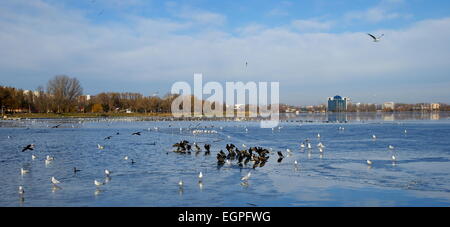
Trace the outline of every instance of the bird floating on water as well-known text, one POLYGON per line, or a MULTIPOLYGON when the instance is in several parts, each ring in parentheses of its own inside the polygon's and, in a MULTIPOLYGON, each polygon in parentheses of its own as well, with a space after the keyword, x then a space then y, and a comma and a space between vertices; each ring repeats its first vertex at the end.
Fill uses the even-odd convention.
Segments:
POLYGON ((104 182, 100 182, 96 180, 94 180, 94 184, 97 186, 100 186, 106 184, 104 182))
POLYGON ((26 169, 21 168, 21 175, 24 175, 30 172, 29 170, 24 170, 26 169))
POLYGON ((376 135, 372 135, 372 139, 376 140, 375 139, 377 138, 376 135))
POLYGON ((98 148, 99 150, 103 150, 104 148, 104 146, 102 146, 99 144, 98 143, 98 148))
POLYGON ((51 163, 54 159, 54 158, 48 155, 47 155, 45 160, 45 164, 47 165, 51 163))
POLYGON ((32 160, 35 160, 37 157, 34 155, 31 156, 32 160))
POLYGON ((77 167, 73 167, 73 172, 76 173, 81 171, 82 170, 75 168, 77 167))
POLYGON ((241 178, 241 181, 248 181, 251 175, 251 172, 248 173, 248 174, 241 178))
POLYGON ((371 160, 367 160, 367 164, 370 165, 374 164, 373 163, 371 160))
POLYGON ((105 169, 104 172, 106 176, 110 176, 110 175, 112 172, 107 169, 105 169))
POLYGON ((60 181, 59 181, 54 177, 51 178, 51 183, 54 185, 60 184, 60 181))
POLYGON ((389 144, 389 149, 393 150, 394 148, 394 146, 390 145, 389 144))
POLYGON ((202 172, 200 172, 198 176, 199 180, 199 182, 202 182, 203 176, 202 172))
POLYGON ((19 186, 19 190, 18 193, 22 195, 25 193, 23 186, 19 186))

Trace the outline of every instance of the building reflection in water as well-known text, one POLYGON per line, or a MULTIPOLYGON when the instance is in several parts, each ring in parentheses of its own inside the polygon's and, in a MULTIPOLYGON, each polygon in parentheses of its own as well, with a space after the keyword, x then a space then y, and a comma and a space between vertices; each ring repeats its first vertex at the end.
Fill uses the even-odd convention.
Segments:
POLYGON ((317 122, 340 123, 355 122, 378 121, 385 121, 390 122, 394 121, 411 120, 441 120, 450 119, 450 112, 349 112, 351 113, 344 112, 340 112, 334 113, 328 112, 330 113, 308 113, 290 114, 280 115, 280 119, 283 121, 300 122, 317 122))

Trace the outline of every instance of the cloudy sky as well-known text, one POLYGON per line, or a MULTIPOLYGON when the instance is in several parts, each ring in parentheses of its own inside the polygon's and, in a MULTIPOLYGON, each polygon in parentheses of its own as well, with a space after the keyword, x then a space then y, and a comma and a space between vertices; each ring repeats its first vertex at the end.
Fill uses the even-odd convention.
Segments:
POLYGON ((0 84, 33 90, 46 83, 53 75, 65 74, 80 80, 86 94, 94 94, 105 91, 138 92, 148 95, 158 92, 162 95, 168 92, 175 81, 186 81, 193 84, 193 73, 203 73, 205 81, 269 81, 279 81, 281 102, 297 105, 323 104, 329 96, 340 95, 349 97, 355 102, 381 103, 387 101, 414 103, 419 102, 450 102, 450 0, 346 0, 338 1, 322 0, 288 1, 262 0, 182 0, 178 1, 134 0, 2 0, 0 6, 0 84), (366 33, 385 34, 382 42, 374 43, 366 33))

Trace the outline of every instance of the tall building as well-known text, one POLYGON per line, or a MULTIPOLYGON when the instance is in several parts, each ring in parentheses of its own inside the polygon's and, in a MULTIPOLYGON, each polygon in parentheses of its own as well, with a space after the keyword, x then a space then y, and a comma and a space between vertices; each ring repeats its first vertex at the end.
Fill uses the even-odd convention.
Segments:
POLYGON ((383 109, 386 110, 395 110, 395 103, 393 102, 385 102, 383 105, 383 109))
POLYGON ((333 112, 343 112, 347 111, 347 105, 349 101, 349 98, 345 97, 345 99, 338 95, 337 95, 332 98, 328 98, 328 111, 333 112))

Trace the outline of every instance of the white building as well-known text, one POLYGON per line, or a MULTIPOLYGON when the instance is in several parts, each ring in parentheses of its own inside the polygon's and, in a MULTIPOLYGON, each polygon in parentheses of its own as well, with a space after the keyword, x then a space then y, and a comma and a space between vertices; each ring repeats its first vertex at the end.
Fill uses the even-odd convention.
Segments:
POLYGON ((395 110, 395 103, 393 102, 385 102, 383 105, 383 109, 386 109, 395 110))

